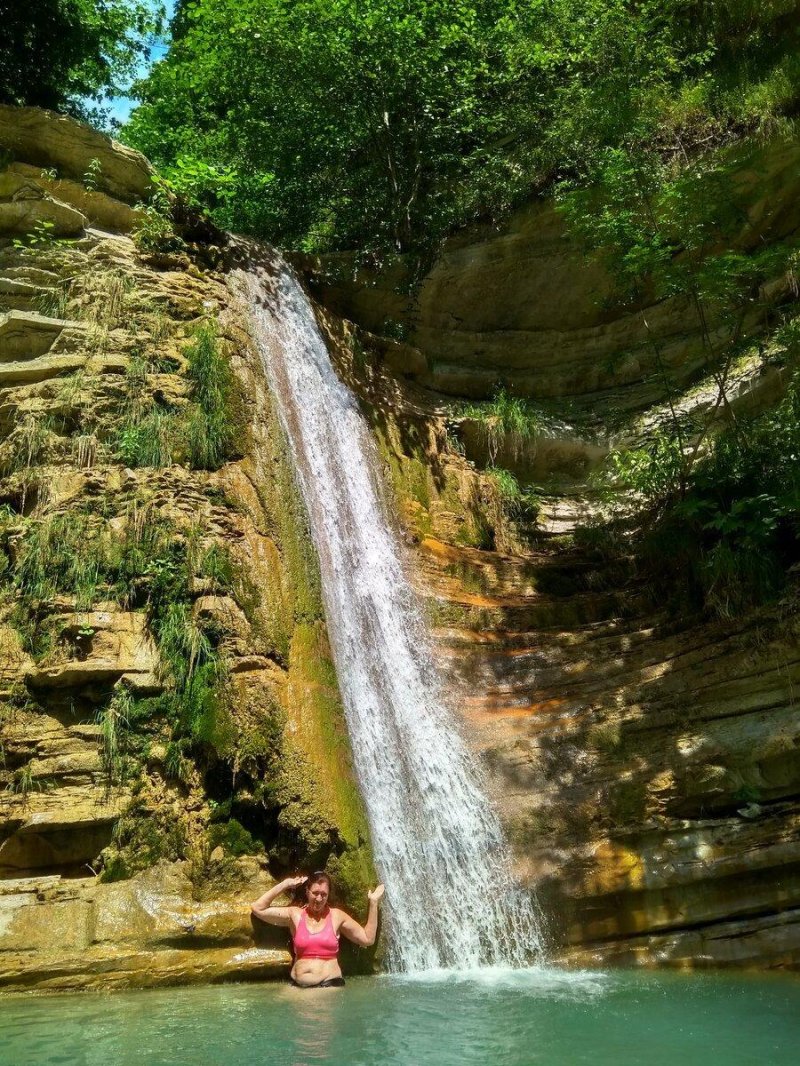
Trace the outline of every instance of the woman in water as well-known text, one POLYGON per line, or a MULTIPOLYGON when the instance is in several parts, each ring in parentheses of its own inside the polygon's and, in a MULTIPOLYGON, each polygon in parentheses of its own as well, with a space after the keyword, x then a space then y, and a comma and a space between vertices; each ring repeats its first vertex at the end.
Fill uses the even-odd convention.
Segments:
POLYGON ((339 939, 342 934, 349 940, 361 947, 373 946, 376 938, 378 919, 378 905, 384 893, 384 886, 380 884, 368 894, 369 910, 367 921, 363 927, 345 912, 329 906, 330 877, 321 871, 306 877, 287 878, 269 890, 252 905, 252 915, 272 925, 289 927, 292 932, 295 960, 290 975, 293 984, 300 987, 337 987, 345 984, 338 961, 339 939), (307 882, 305 907, 272 907, 272 901, 285 891, 293 889, 307 882))

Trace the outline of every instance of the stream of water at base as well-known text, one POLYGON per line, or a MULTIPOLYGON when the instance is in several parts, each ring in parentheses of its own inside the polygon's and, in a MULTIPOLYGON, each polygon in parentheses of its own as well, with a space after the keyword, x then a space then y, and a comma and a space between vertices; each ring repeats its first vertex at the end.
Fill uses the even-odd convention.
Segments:
POLYGON ((386 885, 388 968, 406 972, 503 964, 521 966, 541 953, 541 942, 533 905, 514 885, 508 872, 511 862, 498 819, 482 789, 479 771, 446 707, 418 605, 408 582, 401 551, 383 500, 375 441, 352 393, 338 377, 305 292, 280 256, 264 252, 270 259, 237 273, 237 285, 249 308, 253 331, 291 451, 320 563, 323 599, 361 792, 367 807, 376 866, 386 885), (450 899, 450 920, 442 920, 442 898, 450 899))
POLYGON ((788 1066, 797 1062, 800 1043, 800 979, 787 977, 658 974, 635 972, 607 974, 530 970, 502 971, 487 969, 478 974, 440 974, 438 979, 393 976, 353 979, 344 990, 306 991, 280 985, 242 985, 72 996, 13 996, 0 1000, 0 1063, 4 1066, 335 1066, 741 1066, 788 1066))

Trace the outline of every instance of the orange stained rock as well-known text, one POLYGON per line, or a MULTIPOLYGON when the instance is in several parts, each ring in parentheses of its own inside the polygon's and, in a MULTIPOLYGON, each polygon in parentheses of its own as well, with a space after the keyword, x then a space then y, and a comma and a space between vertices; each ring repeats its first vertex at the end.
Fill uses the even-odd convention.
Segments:
POLYGON ((598 895, 625 890, 629 891, 643 888, 645 884, 645 869, 643 859, 639 853, 616 842, 606 839, 597 844, 593 851, 595 863, 591 876, 588 880, 587 889, 592 894, 598 895))
POLYGON ((591 711, 578 715, 569 711, 570 704, 567 699, 553 698, 536 702, 529 702, 512 704, 475 697, 465 701, 462 705, 463 717, 474 724, 497 723, 501 721, 524 723, 526 736, 531 737, 551 731, 568 717, 570 726, 589 716, 591 711))

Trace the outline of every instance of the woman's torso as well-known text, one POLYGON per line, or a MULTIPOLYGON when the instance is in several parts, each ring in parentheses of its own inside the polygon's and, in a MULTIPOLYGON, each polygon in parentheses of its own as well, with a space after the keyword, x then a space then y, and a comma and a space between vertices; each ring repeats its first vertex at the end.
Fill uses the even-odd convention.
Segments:
POLYGON ((342 976, 338 960, 338 931, 342 920, 336 910, 330 909, 325 917, 317 921, 309 917, 305 908, 292 913, 293 924, 292 928, 295 951, 295 961, 290 975, 296 983, 306 985, 315 985, 327 980, 342 976))

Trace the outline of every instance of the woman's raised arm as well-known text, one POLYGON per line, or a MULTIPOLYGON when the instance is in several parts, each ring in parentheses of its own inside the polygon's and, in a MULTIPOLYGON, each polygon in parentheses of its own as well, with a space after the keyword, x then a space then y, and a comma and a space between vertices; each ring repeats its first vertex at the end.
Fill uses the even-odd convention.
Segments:
POLYGON ((378 921, 378 905, 385 892, 384 886, 380 884, 375 889, 368 893, 369 909, 367 921, 363 927, 350 916, 346 914, 339 928, 339 932, 352 942, 362 947, 369 947, 375 943, 378 921))
POLYGON ((308 877, 300 876, 285 879, 267 891, 256 901, 251 905, 251 913, 259 919, 269 924, 280 926, 291 926, 291 907, 271 907, 272 901, 284 892, 305 882, 308 877))

